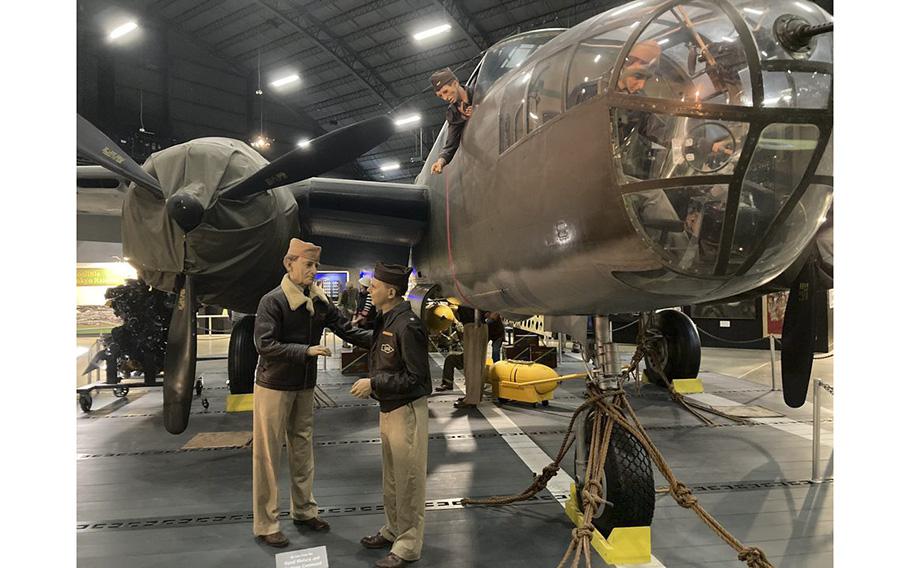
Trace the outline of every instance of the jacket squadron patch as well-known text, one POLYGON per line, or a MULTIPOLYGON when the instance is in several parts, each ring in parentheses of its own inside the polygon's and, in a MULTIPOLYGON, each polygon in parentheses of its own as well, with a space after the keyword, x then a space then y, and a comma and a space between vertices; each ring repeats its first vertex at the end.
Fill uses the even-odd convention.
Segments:
POLYGON ((395 350, 393 346, 389 344, 382 344, 380 348, 383 353, 390 354, 394 352, 395 350))

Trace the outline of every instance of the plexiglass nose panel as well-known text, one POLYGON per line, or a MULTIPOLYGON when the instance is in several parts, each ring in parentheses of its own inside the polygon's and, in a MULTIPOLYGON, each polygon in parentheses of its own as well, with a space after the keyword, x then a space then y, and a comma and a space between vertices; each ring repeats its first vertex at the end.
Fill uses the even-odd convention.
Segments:
POLYGON ((673 270, 699 276, 709 276, 713 274, 721 239, 728 189, 727 185, 703 185, 641 191, 624 195, 624 203, 637 229, 641 232, 652 247, 673 270))
MULTIPOLYGON (((814 124, 772 124, 763 129, 744 178, 737 211, 736 226, 727 272, 733 274, 748 259, 769 229, 773 221, 789 199, 803 178, 817 146, 819 131, 814 124)), ((806 198, 804 205, 812 208, 812 199, 806 198)))
POLYGON ((744 138, 748 131, 748 123, 672 115, 646 111, 617 108, 612 110, 614 157, 622 184, 646 180, 713 174, 732 174, 738 161, 744 138))
POLYGON ((629 51, 619 76, 615 92, 686 102, 696 102, 743 106, 749 106, 751 101, 744 98, 750 84, 749 67, 742 41, 732 21, 717 5, 704 2, 690 2, 672 7, 650 23, 629 51))

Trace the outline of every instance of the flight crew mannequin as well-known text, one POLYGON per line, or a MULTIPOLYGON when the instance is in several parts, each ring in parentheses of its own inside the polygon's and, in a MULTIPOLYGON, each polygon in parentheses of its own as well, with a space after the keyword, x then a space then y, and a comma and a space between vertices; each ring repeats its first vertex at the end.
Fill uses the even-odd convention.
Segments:
POLYGON ((319 265, 321 247, 293 238, 283 262, 287 273, 279 286, 266 294, 259 302, 254 328, 254 342, 259 355, 254 388, 253 435, 253 533, 268 546, 283 547, 290 543, 279 528, 277 475, 283 443, 287 441, 291 480, 291 514, 294 524, 318 531, 329 530, 329 524, 317 517, 318 507, 313 495, 314 466, 313 447, 313 409, 318 357, 331 355, 329 348, 319 345, 324 326, 343 339, 362 347, 370 346, 371 331, 354 329, 338 309, 313 282, 319 265))
POLYGON ((446 165, 451 162, 459 146, 464 129, 468 120, 472 116, 474 88, 470 87, 463 87, 449 67, 431 74, 430 80, 435 92, 436 96, 449 103, 446 113, 446 120, 448 124, 448 131, 445 144, 438 157, 430 169, 432 173, 439 174, 446 165))
POLYGON ((380 402, 380 432, 383 462, 383 497, 385 524, 376 535, 364 537, 360 542, 365 548, 376 549, 391 547, 390 554, 375 563, 376 568, 397 568, 420 559, 423 544, 428 435, 428 416, 427 397, 432 391, 429 368, 428 335, 423 323, 412 311, 409 303, 403 300, 411 269, 400 265, 377 263, 370 290, 374 305, 380 313, 375 322, 369 360, 370 377, 357 380, 351 390, 352 395, 361 398, 373 397, 380 402))

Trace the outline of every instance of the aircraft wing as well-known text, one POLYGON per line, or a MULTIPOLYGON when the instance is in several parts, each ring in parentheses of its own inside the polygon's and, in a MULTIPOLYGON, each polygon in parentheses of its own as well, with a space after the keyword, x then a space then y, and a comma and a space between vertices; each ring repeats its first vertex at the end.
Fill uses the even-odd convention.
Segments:
MULTIPOLYGON (((429 211, 427 187, 409 184, 351 180, 315 177, 287 186, 297 203, 302 237, 323 246, 322 264, 337 266, 370 266, 377 260, 406 264, 409 259, 410 248, 420 240, 427 226, 429 211)), ((79 239, 112 242, 121 242, 121 208, 128 181, 100 166, 78 166, 77 171, 77 199, 79 239)))

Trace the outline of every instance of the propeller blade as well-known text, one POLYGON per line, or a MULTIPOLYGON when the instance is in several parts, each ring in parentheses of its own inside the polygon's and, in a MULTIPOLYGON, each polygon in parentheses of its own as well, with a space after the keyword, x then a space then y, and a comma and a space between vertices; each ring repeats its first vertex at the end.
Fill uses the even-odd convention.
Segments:
POLYGON ((305 147, 299 147, 278 158, 255 173, 233 186, 222 191, 220 197, 231 199, 241 199, 262 191, 292 183, 319 175, 351 161, 389 138, 395 131, 394 123, 389 116, 380 116, 364 120, 328 133, 313 140, 305 147))
POLYGON ((816 332, 815 325, 815 295, 817 284, 816 264, 814 258, 810 258, 805 264, 791 287, 786 308, 782 333, 781 371, 784 398, 787 405, 793 408, 801 407, 806 400, 812 367, 816 332))
POLYGON ((146 172, 111 140, 87 120, 77 114, 77 152, 80 156, 94 161, 106 168, 134 182, 155 192, 158 197, 163 198, 163 194, 159 182, 152 176, 146 172))
POLYGON ((196 302, 193 277, 187 273, 183 286, 179 291, 170 322, 164 365, 163 412, 165 428, 170 434, 181 434, 186 428, 188 423, 195 379, 197 345, 196 340, 196 302))

